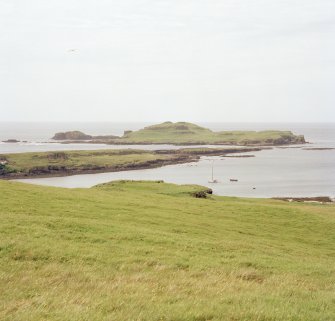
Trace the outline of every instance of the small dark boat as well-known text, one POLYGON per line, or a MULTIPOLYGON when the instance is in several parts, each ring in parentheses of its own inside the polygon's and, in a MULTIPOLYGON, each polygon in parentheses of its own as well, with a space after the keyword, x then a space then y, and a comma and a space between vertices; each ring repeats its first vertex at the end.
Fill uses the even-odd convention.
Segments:
POLYGON ((235 179, 231 178, 230 181, 233 182, 238 182, 238 179, 235 179))

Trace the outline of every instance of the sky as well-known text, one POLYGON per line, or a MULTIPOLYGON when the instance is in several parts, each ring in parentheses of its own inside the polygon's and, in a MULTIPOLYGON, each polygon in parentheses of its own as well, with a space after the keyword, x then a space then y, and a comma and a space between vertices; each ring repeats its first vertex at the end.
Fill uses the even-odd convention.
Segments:
POLYGON ((209 122, 335 122, 335 0, 105 0, 0 0, 0 121, 180 121, 209 122))

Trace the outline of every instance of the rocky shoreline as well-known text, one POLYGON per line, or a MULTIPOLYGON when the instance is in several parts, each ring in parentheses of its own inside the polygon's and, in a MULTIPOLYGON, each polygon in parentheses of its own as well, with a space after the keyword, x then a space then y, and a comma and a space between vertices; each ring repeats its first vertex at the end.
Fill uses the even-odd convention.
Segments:
POLYGON ((319 196, 317 197, 274 197, 273 199, 289 202, 294 202, 313 203, 318 203, 323 204, 330 203, 334 203, 334 200, 331 198, 327 196, 319 196))
MULTIPOLYGON (((273 147, 290 148, 285 146, 300 144, 308 144, 305 142, 298 142, 294 141, 292 142, 280 140, 275 140, 266 142, 258 141, 249 142, 243 143, 237 143, 233 141, 225 142, 217 142, 199 141, 193 142, 177 143, 172 141, 168 141, 163 143, 159 142, 148 142, 144 141, 138 142, 133 142, 118 140, 114 140, 95 139, 91 140, 67 140, 57 141, 57 143, 64 144, 93 144, 116 145, 130 145, 128 146, 137 145, 162 145, 185 146, 199 146, 204 145, 223 146, 252 147, 273 147)), ((301 146, 297 147, 290 147, 293 148, 301 148, 301 146)))
POLYGON ((315 151, 322 151, 331 150, 335 150, 335 148, 331 147, 320 147, 318 148, 302 148, 302 150, 315 151))

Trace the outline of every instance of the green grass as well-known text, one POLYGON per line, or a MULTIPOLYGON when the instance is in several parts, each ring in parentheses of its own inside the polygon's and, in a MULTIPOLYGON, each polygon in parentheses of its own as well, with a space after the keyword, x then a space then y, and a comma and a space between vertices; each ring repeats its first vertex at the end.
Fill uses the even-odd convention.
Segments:
POLYGON ((254 131, 230 131, 214 132, 206 128, 201 127, 191 123, 182 122, 176 123, 166 122, 161 124, 150 126, 140 130, 129 133, 120 139, 120 142, 127 143, 133 143, 184 144, 222 144, 245 145, 272 145, 301 143, 305 142, 303 136, 297 136, 289 131, 262 131, 258 132, 254 131))
POLYGON ((51 320, 64 321, 157 320, 175 321, 236 320, 331 321, 335 319, 335 205, 288 203, 282 201, 232 198, 214 196, 207 199, 197 199, 189 195, 203 188, 196 186, 179 186, 154 182, 117 182, 88 189, 72 189, 50 188, 0 180, 0 321, 34 321, 51 320))

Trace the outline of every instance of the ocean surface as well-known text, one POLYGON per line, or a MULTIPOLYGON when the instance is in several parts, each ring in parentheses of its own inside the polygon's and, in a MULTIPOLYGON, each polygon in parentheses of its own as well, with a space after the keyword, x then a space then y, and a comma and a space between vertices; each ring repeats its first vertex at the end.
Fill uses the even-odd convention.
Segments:
MULTIPOLYGON (((204 157, 197 163, 166 166, 162 168, 121 172, 80 175, 63 177, 43 178, 20 180, 27 183, 74 188, 79 187, 90 187, 100 183, 121 179, 138 179, 161 180, 168 182, 182 184, 197 184, 211 187, 217 195, 254 197, 297 196, 326 196, 335 197, 335 150, 308 150, 304 148, 335 148, 335 123, 324 124, 313 123, 198 123, 215 131, 224 130, 264 130, 269 129, 290 130, 297 134, 303 134, 309 144, 302 146, 279 147, 254 153, 255 157, 245 158, 204 157), (207 183, 210 178, 213 159, 214 161, 214 177, 220 181, 216 184, 207 183), (230 178, 238 179, 238 182, 230 182, 230 178)), ((24 143, 0 143, 0 154, 32 151, 73 150, 121 148, 137 148, 156 149, 179 148, 171 145, 120 146, 81 144, 66 144, 52 143, 50 139, 57 131, 80 130, 88 134, 97 135, 111 134, 122 135, 124 130, 137 130, 152 123, 0 123, 0 140, 15 139, 28 142, 24 143)))

